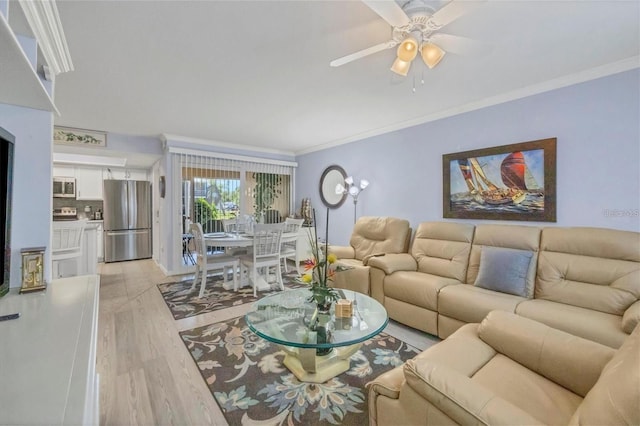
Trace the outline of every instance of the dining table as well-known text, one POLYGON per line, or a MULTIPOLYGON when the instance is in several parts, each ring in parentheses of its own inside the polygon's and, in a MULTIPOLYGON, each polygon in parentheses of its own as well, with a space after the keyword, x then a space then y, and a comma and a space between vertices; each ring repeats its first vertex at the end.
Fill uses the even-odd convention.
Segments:
MULTIPOLYGON (((212 233, 205 233, 204 238, 207 248, 211 247, 228 249, 226 248, 239 248, 246 247, 248 248, 253 246, 253 239, 251 233, 239 232, 240 233, 230 232, 216 232, 212 233)), ((257 279, 256 285, 258 291, 267 290, 272 289, 268 281, 264 276, 260 275, 257 279)), ((292 232, 286 232, 282 234, 281 243, 284 243, 296 241, 298 237, 298 233, 292 232)), ((222 286, 227 290, 230 290, 234 288, 231 282, 222 286)), ((251 285, 248 281, 240 282, 240 287, 251 285)))

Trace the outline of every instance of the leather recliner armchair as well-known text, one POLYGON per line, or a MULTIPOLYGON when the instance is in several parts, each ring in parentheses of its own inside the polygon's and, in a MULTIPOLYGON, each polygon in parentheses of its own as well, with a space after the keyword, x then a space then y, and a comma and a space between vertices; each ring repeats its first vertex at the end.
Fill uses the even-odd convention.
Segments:
POLYGON ((370 295, 370 283, 368 262, 370 258, 377 256, 383 256, 388 253, 406 253, 408 249, 411 235, 411 229, 407 220, 390 217, 362 217, 357 220, 351 236, 349 246, 329 246, 329 253, 335 254, 338 258, 338 265, 349 269, 336 274, 333 287, 343 288, 370 295))

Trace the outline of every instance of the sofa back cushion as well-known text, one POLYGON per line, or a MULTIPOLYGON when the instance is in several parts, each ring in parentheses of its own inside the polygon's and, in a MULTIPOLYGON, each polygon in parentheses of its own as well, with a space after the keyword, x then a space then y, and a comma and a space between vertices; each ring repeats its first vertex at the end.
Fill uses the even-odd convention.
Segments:
POLYGON ((640 327, 636 327, 635 331, 628 337, 604 368, 598 380, 585 397, 582 403, 577 409, 569 423, 573 425, 603 425, 607 424, 626 425, 640 425, 640 327))
POLYGON ((418 263, 418 271, 453 279, 464 282, 466 275, 470 250, 474 232, 474 225, 451 222, 423 222, 418 226, 410 252, 418 263))
POLYGON ((557 302, 617 315, 623 315, 625 310, 640 298, 640 233, 598 228, 543 228, 537 273, 535 297, 557 302))
POLYGON ((525 297, 533 297, 534 291, 536 268, 537 263, 541 229, 536 227, 509 225, 478 225, 476 227, 470 254, 469 263, 466 278, 466 283, 470 284, 474 284, 479 272, 481 260, 482 248, 486 246, 522 250, 532 252, 530 263, 526 276, 525 297))
POLYGON ((368 256, 387 253, 400 253, 407 252, 410 235, 410 228, 407 220, 390 217, 361 217, 357 221, 350 239, 350 245, 355 249, 355 259, 362 260, 368 256))
POLYGON ((603 368, 614 357, 615 351, 611 348, 550 327, 539 322, 508 312, 494 310, 487 315, 478 328, 479 338, 497 351, 514 361, 583 397, 587 394, 597 381, 603 368))

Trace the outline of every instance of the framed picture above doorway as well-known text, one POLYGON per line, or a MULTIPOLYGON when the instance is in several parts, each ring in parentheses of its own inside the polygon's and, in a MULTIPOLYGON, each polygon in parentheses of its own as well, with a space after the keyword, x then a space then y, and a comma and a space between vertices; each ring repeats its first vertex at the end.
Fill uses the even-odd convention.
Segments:
POLYGON ((94 147, 106 147, 107 136, 106 132, 102 132, 98 131, 54 126, 53 139, 54 144, 63 145, 87 146, 94 147))

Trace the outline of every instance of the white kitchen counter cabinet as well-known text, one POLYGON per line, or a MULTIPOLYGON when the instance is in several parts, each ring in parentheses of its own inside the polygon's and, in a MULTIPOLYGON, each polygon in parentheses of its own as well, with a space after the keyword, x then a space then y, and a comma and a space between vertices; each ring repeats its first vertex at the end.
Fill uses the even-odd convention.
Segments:
POLYGON ((103 262, 104 258, 104 237, 103 232, 104 234, 103 220, 89 220, 88 223, 96 225, 96 240, 97 258, 98 262, 103 262))
POLYGON ((0 315, 20 312, 21 318, 0 322, 0 395, 0 424, 59 425, 81 425, 98 424, 99 417, 98 378, 96 369, 99 281, 98 274, 55 280, 48 285, 46 291, 18 295, 18 288, 13 288, 0 302, 0 315))
POLYGON ((69 277, 78 275, 97 274, 98 252, 98 231, 102 238, 102 227, 103 223, 100 221, 87 221, 84 232, 82 242, 82 255, 78 263, 78 267, 76 270, 76 264, 75 260, 61 260, 59 266, 59 271, 62 277, 69 277))

